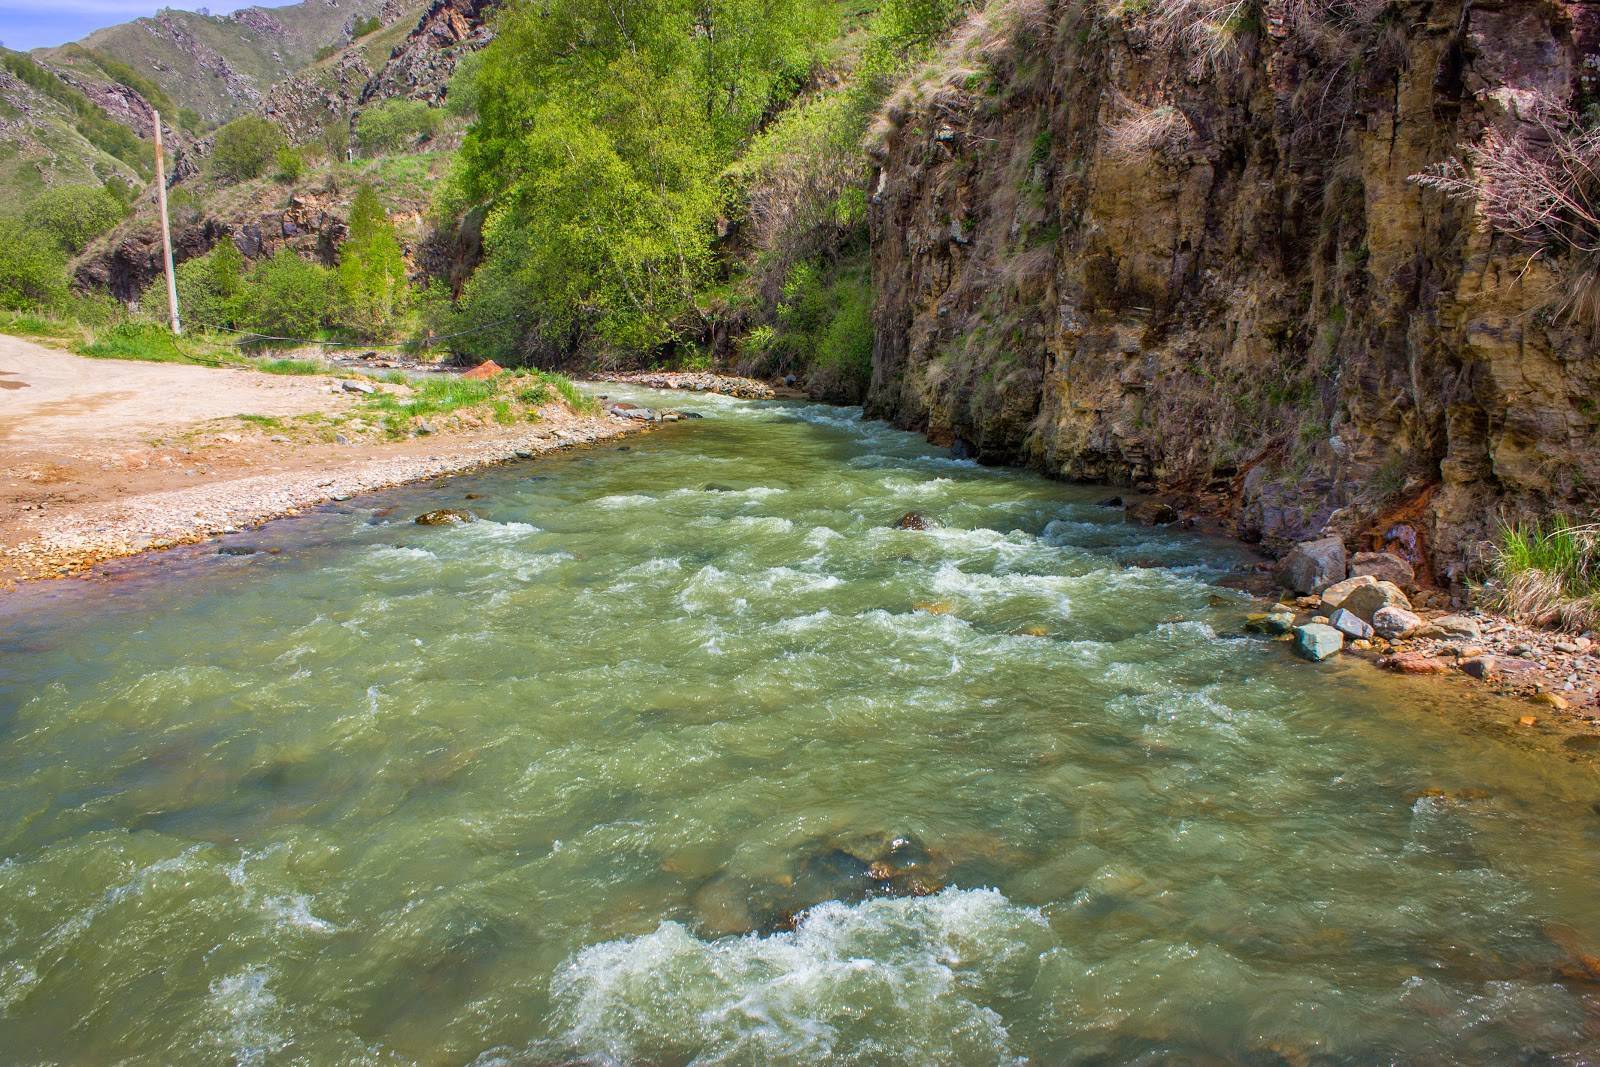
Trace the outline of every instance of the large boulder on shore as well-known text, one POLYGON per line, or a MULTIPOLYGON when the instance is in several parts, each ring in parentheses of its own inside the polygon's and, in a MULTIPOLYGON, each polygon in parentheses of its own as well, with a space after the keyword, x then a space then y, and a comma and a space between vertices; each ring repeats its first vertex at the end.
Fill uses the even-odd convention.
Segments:
POLYGON ((1460 638, 1475 639, 1481 636, 1481 628, 1474 619, 1463 615, 1446 615, 1433 620, 1422 629, 1419 636, 1427 638, 1442 639, 1451 639, 1460 638))
POLYGON ((1344 608, 1340 608, 1333 613, 1329 620, 1329 624, 1351 639, 1370 639, 1374 633, 1374 626, 1344 608))
POLYGON ((1294 592, 1304 595, 1316 593, 1346 577, 1347 555, 1342 539, 1334 536, 1298 543, 1283 560, 1280 573, 1286 586, 1294 592))
POLYGON ((1321 661, 1338 653, 1343 648, 1343 636, 1340 631, 1328 625, 1317 623, 1312 623, 1297 627, 1294 631, 1294 649, 1297 654, 1314 662, 1321 661))
POLYGON ((1371 585, 1358 588, 1352 592, 1344 599, 1342 607, 1370 623, 1379 610, 1388 607, 1397 607, 1411 612, 1412 606, 1405 594, 1399 587, 1390 582, 1381 581, 1371 585))
POLYGON ((1322 606, 1326 609, 1336 609, 1342 607, 1347 597, 1357 589, 1366 586, 1375 585, 1377 580, 1369 575, 1360 575, 1330 585, 1321 592, 1322 606))
POLYGON ((1388 581, 1403 589, 1415 589, 1415 572, 1411 564, 1393 553, 1385 552, 1363 552, 1354 554, 1350 562, 1350 576, 1371 576, 1377 581, 1388 581))

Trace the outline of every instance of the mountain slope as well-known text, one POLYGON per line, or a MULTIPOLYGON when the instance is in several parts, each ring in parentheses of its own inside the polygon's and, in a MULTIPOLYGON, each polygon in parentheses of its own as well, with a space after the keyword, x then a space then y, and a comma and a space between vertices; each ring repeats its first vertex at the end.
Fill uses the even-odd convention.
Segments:
POLYGON ((214 125, 255 109, 273 84, 316 62, 320 50, 349 41, 360 21, 376 17, 389 26, 413 6, 393 0, 305 0, 279 8, 251 7, 223 16, 167 9, 155 15, 95 31, 77 44, 37 50, 33 54, 39 61, 82 77, 100 78, 91 55, 110 55, 149 78, 179 107, 193 110, 206 125, 214 125))

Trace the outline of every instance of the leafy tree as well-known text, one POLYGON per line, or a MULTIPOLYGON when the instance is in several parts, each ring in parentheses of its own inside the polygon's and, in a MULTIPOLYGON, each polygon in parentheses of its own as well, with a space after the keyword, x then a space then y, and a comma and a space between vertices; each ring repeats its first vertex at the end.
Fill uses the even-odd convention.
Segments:
POLYGON ((285 246, 269 259, 258 263, 247 275, 244 293, 244 324, 261 334, 308 339, 327 322, 333 307, 334 288, 330 270, 303 258, 285 246))
POLYGON ((23 224, 15 220, 0 219, 0 308, 11 310, 52 310, 64 304, 69 292, 65 255, 56 243, 49 241, 42 241, 23 224))
POLYGON ((92 239, 113 227, 125 214, 124 204, 106 187, 87 184, 57 186, 45 191, 30 203, 24 217, 30 227, 49 236, 69 255, 79 253, 92 239))
POLYGON ((403 308, 407 294, 405 264, 400 243, 394 227, 371 186, 361 186, 353 200, 349 224, 349 236, 341 246, 337 274, 345 322, 365 338, 374 339, 387 335, 396 316, 403 308))
POLYGON ((278 126, 263 117, 250 115, 232 121, 217 131, 211 161, 211 170, 218 177, 228 181, 240 181, 259 177, 276 158, 278 151, 287 146, 284 134, 278 126))
POLYGON ((464 144, 457 181, 466 201, 493 203, 484 229, 488 258, 462 294, 469 318, 477 304, 505 307, 510 293, 546 340, 594 337, 616 346, 646 349, 678 334, 692 310, 692 295, 710 274, 714 225, 723 201, 717 177, 775 102, 790 94, 810 66, 832 16, 826 0, 651 0, 622 20, 605 0, 552 0, 544 5, 509 8, 471 79, 478 117, 464 144))
POLYGON ((436 131, 441 117, 440 111, 419 100, 391 99, 360 112, 355 121, 355 137, 364 154, 374 155, 405 150, 422 138, 430 136, 436 131))

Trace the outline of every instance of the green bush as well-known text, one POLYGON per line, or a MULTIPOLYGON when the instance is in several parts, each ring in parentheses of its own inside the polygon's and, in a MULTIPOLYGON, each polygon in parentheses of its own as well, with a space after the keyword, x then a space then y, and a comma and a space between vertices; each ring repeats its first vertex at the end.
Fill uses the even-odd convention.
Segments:
POLYGON ((286 184, 293 184, 302 178, 306 170, 306 163, 303 153, 297 149, 285 146, 278 149, 275 156, 276 164, 275 179, 286 184))
POLYGON ((358 39, 376 31, 382 27, 382 19, 376 15, 371 15, 366 17, 358 19, 353 23, 351 33, 352 39, 358 39))
POLYGON ((17 221, 0 219, 0 308, 9 310, 46 311, 57 309, 65 304, 69 290, 65 254, 54 241, 42 240, 26 226, 17 221))
MULTIPOLYGON (((244 310, 243 258, 230 238, 224 238, 207 255, 191 258, 178 264, 175 271, 182 322, 192 327, 229 329, 240 325, 244 310)), ((141 297, 141 306, 150 314, 164 317, 167 299, 164 280, 157 277, 141 297)))
POLYGON ((34 229, 47 234, 69 255, 78 253, 94 238, 112 228, 125 215, 125 207, 111 191, 101 185, 75 184, 47 189, 30 203, 25 214, 26 223, 34 229))
POLYGON ((441 112, 422 101, 402 99, 390 99, 361 112, 355 119, 355 134, 358 145, 366 155, 376 155, 403 150, 435 132, 441 119, 441 112))
POLYGON ((240 181, 259 177, 276 158, 279 150, 287 146, 283 131, 272 122, 259 116, 250 115, 235 120, 222 127, 216 134, 210 165, 211 173, 226 181, 240 181))
POLYGON ((244 325, 261 334, 291 338, 312 338, 327 322, 334 305, 334 287, 331 272, 320 265, 303 259, 289 248, 283 248, 271 258, 256 265, 247 275, 244 293, 244 325))

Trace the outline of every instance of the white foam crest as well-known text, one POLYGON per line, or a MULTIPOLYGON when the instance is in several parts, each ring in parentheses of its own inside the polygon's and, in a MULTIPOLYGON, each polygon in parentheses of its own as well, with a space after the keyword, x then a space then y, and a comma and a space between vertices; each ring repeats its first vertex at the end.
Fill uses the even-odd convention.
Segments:
POLYGON ((809 547, 816 549, 821 549, 827 546, 829 542, 842 538, 843 534, 827 526, 820 525, 811 528, 805 538, 805 544, 809 547))
POLYGON ((781 487, 760 486, 753 486, 739 489, 677 488, 666 495, 673 497, 713 497, 722 499, 751 501, 762 500, 788 492, 781 487))
POLYGON ((772 533, 789 533, 795 528, 791 520, 776 516, 738 516, 726 521, 729 525, 772 533))
POLYGON ((644 506, 655 503, 657 498, 642 494, 613 494, 597 498, 592 502, 594 506, 608 510, 614 510, 644 506))
POLYGON ((705 611, 722 603, 737 611, 745 610, 749 594, 790 596, 833 589, 843 584, 843 580, 833 575, 806 572, 783 566, 767 569, 756 574, 729 573, 707 564, 690 578, 676 598, 681 607, 689 611, 705 611))
POLYGON ((768 627, 772 632, 781 633, 799 633, 809 631, 825 624, 833 619, 832 613, 827 609, 822 609, 809 614, 784 619, 768 627))
POLYGON ((288 1040, 272 1028, 279 1002, 268 986, 271 973, 266 967, 255 967, 213 981, 209 988, 209 1005, 223 1021, 226 1031, 217 1035, 218 1042, 228 1048, 237 1067, 254 1067, 265 1062, 270 1055, 286 1047, 288 1040))
POLYGON ((930 589, 937 594, 964 597, 979 601, 996 598, 1033 597, 1048 599, 1062 615, 1069 614, 1071 603, 1065 588, 1074 580, 1067 576, 1018 573, 993 574, 963 571, 953 563, 947 562, 940 566, 930 581, 930 589))
POLYGON ((211 846, 196 843, 177 855, 151 864, 136 871, 130 879, 107 890, 98 901, 67 919, 54 928, 47 937, 46 942, 54 946, 71 939, 88 929, 99 916, 124 901, 141 897, 161 875, 187 870, 192 858, 211 846))
POLYGON ((462 529, 475 538, 494 541, 514 541, 530 535, 542 532, 541 528, 525 522, 511 521, 481 520, 465 525, 462 529))
POLYGON ((652 934, 589 946, 565 962, 551 981, 564 1043, 577 1054, 603 1054, 621 1061, 693 1059, 695 1063, 804 1062, 852 1058, 875 1062, 965 1061, 1016 1062, 1004 1020, 991 1005, 1018 966, 1036 966, 1040 950, 1051 942, 1048 926, 1039 910, 1017 906, 993 889, 948 889, 931 897, 874 900, 859 904, 825 903, 804 913, 795 931, 702 941, 677 922, 663 922, 652 934))
POLYGON ((682 569, 682 560, 677 557, 655 557, 626 569, 619 573, 619 577, 649 577, 678 571, 682 569))
POLYGON ((891 476, 882 479, 879 484, 884 492, 899 496, 908 496, 923 498, 941 495, 949 488, 956 484, 953 479, 941 476, 919 479, 891 476))
POLYGON ((265 898, 261 903, 261 909, 280 925, 317 933, 334 933, 338 928, 332 923, 312 914, 310 897, 304 894, 292 894, 285 896, 265 898))

